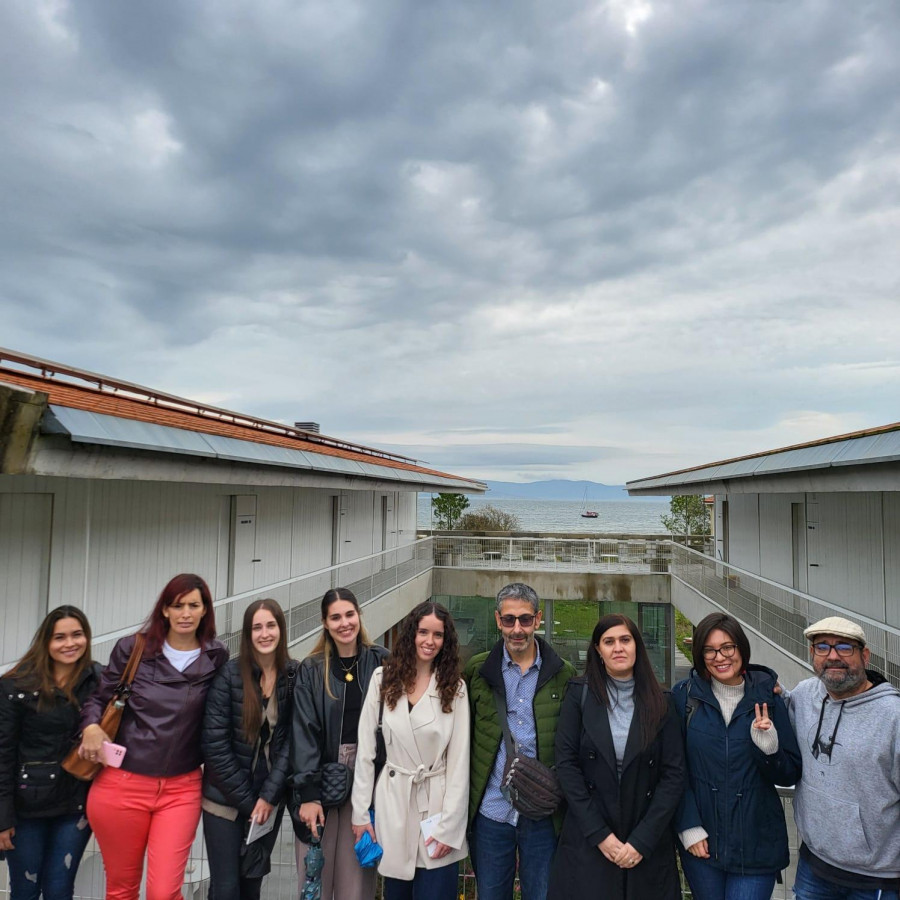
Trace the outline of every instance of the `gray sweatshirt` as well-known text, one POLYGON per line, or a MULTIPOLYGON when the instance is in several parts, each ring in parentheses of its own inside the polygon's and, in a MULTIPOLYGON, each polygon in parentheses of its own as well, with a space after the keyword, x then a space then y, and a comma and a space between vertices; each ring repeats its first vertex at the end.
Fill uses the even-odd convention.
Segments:
POLYGON ((802 755, 803 775, 795 790, 794 813, 799 834, 814 855, 828 864, 854 873, 883 878, 900 878, 900 690, 883 680, 868 690, 843 702, 831 699, 818 677, 802 682, 785 697, 802 755), (819 754, 814 756, 813 745, 818 731, 819 754))

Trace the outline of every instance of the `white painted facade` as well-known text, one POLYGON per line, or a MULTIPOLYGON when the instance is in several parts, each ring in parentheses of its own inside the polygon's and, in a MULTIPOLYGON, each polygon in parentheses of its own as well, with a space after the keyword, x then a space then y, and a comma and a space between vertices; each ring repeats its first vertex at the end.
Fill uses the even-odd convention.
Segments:
POLYGON ((335 488, 88 479, 29 475, 0 475, 0 609, 3 623, 0 666, 20 656, 45 612, 58 605, 70 602, 86 611, 96 636, 133 625, 143 620, 165 582, 173 575, 188 570, 206 578, 216 599, 414 542, 416 533, 416 493, 412 490, 347 490, 335 488))
POLYGON ((900 491, 831 491, 768 493, 736 492, 716 495, 716 557, 734 565, 891 626, 900 628, 900 491))

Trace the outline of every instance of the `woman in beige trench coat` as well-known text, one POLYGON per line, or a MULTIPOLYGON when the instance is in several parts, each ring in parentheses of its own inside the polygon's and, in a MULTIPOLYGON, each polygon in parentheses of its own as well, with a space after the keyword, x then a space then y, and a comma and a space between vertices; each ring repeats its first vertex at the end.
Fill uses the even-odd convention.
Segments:
POLYGON ((465 686, 461 679, 457 637, 450 613, 437 603, 425 602, 416 607, 403 622, 395 649, 383 668, 374 672, 360 717, 353 795, 353 827, 356 838, 371 829, 369 811, 372 804, 377 723, 383 699, 382 725, 387 758, 374 789, 375 826, 373 835, 385 850, 378 870, 385 878, 385 900, 456 900, 458 863, 468 852, 465 836, 469 783, 469 711, 465 686))

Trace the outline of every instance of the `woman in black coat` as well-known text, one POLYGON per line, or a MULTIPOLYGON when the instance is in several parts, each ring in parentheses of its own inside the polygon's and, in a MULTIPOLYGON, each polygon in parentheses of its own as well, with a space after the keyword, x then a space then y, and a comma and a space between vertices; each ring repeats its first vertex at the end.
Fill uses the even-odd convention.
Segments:
POLYGON ((563 702, 556 733, 556 766, 568 806, 551 875, 548 898, 558 900, 587 895, 605 900, 681 900, 672 822, 684 789, 684 762, 681 729, 654 674, 637 625, 624 615, 609 615, 601 618, 594 630, 584 678, 571 681, 563 702))
POLYGON ((263 877, 270 870, 270 855, 278 834, 286 789, 293 685, 297 666, 288 658, 286 621, 280 605, 272 599, 261 599, 249 604, 244 614, 239 658, 230 660, 218 673, 207 696, 201 740, 204 765, 202 809, 205 837, 210 868, 210 897, 216 900, 258 900, 263 877), (276 819, 271 831, 247 846, 245 840, 251 820, 263 826, 272 816, 276 819))
POLYGON ((100 667, 91 661, 91 630, 83 611, 71 606, 60 606, 49 613, 39 627, 28 651, 17 665, 0 680, 0 851, 6 851, 9 865, 11 896, 17 900, 35 900, 43 894, 44 900, 70 900, 79 863, 91 833, 85 815, 88 783, 80 782, 61 769, 61 762, 71 749, 79 733, 80 706, 98 686, 100 667))

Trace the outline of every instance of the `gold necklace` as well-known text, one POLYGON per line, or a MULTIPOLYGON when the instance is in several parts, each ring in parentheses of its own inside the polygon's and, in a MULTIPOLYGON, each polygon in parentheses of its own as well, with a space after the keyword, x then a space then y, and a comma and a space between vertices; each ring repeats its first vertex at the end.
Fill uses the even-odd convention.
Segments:
POLYGON ((358 660, 358 656, 356 656, 352 664, 348 667, 344 667, 341 657, 337 657, 341 668, 344 673, 344 679, 347 683, 354 681, 353 669, 357 666, 358 660))

